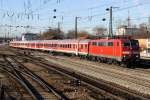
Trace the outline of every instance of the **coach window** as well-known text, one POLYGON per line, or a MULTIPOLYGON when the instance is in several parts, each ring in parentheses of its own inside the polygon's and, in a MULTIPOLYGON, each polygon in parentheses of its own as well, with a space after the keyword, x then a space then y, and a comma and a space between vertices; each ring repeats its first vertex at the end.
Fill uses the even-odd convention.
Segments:
POLYGON ((81 49, 83 49, 83 44, 81 44, 81 49))
POLYGON ((97 43, 95 42, 91 43, 94 45, 92 46, 96 46, 97 43))
POLYGON ((71 48, 71 44, 69 44, 69 48, 71 48))
POLYGON ((87 45, 85 45, 85 49, 87 49, 87 45))
POLYGON ((67 44, 67 48, 69 48, 69 44, 67 44))

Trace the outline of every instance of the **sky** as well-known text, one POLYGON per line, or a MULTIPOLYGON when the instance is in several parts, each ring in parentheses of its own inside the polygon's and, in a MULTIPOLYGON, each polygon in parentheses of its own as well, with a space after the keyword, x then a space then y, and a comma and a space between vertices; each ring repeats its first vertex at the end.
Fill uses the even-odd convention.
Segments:
POLYGON ((57 28, 58 26, 58 21, 60 24, 61 28, 65 33, 69 30, 73 30, 75 26, 75 17, 78 17, 78 30, 80 31, 84 30, 89 32, 93 35, 93 28, 96 27, 104 27, 108 28, 109 24, 109 12, 105 10, 107 9, 105 8, 110 8, 110 6, 114 7, 113 12, 113 26, 114 30, 116 29, 119 24, 127 24, 127 19, 130 15, 131 23, 137 25, 141 23, 145 23, 148 24, 148 19, 150 15, 150 0, 0 0, 0 32, 1 32, 0 36, 19 36, 23 33, 28 32, 39 33, 45 31, 50 27, 53 28, 57 28), (103 18, 106 18, 106 21, 102 21, 103 18), (57 16, 54 19, 53 16, 57 16), (53 10, 56 9, 56 12, 53 10))

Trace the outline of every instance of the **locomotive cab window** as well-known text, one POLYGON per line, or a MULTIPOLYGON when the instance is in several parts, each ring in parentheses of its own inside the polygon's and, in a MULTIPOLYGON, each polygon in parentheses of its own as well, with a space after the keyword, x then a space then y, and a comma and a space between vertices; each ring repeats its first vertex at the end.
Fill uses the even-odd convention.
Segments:
POLYGON ((138 40, 131 40, 131 45, 134 46, 139 46, 138 40))

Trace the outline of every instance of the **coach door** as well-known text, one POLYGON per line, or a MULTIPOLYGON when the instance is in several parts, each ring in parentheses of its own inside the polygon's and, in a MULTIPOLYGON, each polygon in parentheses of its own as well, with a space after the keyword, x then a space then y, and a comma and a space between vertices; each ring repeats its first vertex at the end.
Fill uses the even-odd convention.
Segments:
POLYGON ((116 41, 112 42, 114 43, 113 46, 113 53, 114 59, 116 56, 118 47, 117 49, 117 42, 116 41))
POLYGON ((115 50, 114 48, 114 55, 116 58, 119 57, 120 53, 120 45, 119 41, 115 41, 114 44, 115 42, 114 46, 115 50))
POLYGON ((112 50, 113 54, 113 58, 115 58, 117 52, 116 51, 117 47, 116 49, 116 41, 113 40, 111 43, 113 44, 111 44, 112 48, 113 52, 112 50))

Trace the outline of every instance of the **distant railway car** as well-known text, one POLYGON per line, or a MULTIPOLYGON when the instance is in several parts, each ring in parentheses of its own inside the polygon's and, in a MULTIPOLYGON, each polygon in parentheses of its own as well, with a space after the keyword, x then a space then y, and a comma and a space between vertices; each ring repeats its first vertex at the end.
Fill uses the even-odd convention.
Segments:
POLYGON ((104 39, 98 39, 92 40, 88 39, 78 40, 73 39, 59 40, 48 40, 30 41, 14 41, 10 42, 10 46, 12 47, 28 49, 35 49, 47 51, 52 52, 62 53, 66 53, 76 55, 93 60, 108 62, 113 63, 113 62, 129 64, 133 62, 135 62, 139 60, 140 58, 139 45, 138 41, 130 38, 108 38, 104 39))

